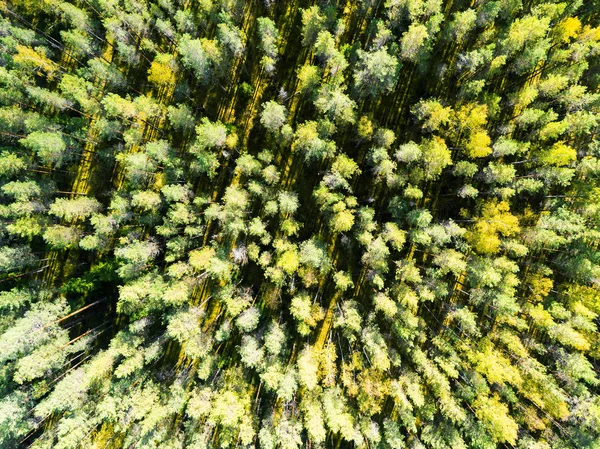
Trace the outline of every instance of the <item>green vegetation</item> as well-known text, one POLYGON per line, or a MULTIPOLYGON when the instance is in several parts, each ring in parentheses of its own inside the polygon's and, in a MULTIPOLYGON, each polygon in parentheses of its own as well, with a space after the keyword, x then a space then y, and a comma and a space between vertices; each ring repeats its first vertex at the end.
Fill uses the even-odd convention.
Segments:
POLYGON ((200 448, 600 449, 600 139, 600 3, 596 0, 355 0, 347 2, 295 0, 0 0, 0 447, 41 449, 200 448))

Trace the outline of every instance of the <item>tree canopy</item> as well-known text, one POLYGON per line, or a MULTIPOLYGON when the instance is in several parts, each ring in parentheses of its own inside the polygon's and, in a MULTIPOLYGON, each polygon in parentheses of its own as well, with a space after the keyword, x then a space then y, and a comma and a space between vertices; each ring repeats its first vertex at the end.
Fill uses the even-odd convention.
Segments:
POLYGON ((522 0, 249 1, 237 0, 0 0, 0 449, 167 449, 250 448, 273 449, 600 449, 600 139, 600 5, 598 1, 522 0))

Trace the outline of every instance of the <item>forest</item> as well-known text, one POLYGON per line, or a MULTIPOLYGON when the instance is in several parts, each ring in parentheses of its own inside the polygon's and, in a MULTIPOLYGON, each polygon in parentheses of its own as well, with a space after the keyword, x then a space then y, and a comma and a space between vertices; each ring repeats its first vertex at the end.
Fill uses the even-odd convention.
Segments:
POLYGON ((0 0, 0 449, 201 449, 218 448, 303 449, 600 449, 600 0, 0 0))

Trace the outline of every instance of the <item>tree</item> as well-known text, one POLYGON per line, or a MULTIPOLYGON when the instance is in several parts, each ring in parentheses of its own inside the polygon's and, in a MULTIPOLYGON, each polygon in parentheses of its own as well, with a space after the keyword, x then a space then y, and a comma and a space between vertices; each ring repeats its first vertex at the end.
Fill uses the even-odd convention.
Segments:
POLYGON ((317 66, 309 65, 304 65, 298 69, 299 91, 303 94, 311 94, 315 91, 321 80, 321 74, 319 69, 317 66))
POLYGON ((518 426, 516 422, 508 415, 508 407, 502 403, 496 394, 492 397, 486 397, 482 396, 475 401, 474 405, 476 416, 483 421, 484 425, 493 437, 496 442, 507 442, 510 444, 514 444, 517 438, 518 426))
MULTIPOLYGON (((63 298, 54 302, 39 302, 35 304, 28 310, 7 329, 2 334, 0 341, 1 354, 0 359, 3 363, 9 361, 18 359, 24 355, 30 354, 37 348, 53 339, 58 334, 65 331, 61 330, 56 321, 62 316, 67 313, 68 308, 65 300, 63 298)), ((4 252, 4 248, 0 251, 4 252)))
POLYGON ((84 57, 90 55, 92 52, 92 43, 90 38, 78 30, 71 30, 67 31, 63 30, 60 33, 62 39, 70 48, 77 56, 84 57))
POLYGON ((260 123, 264 126, 270 131, 277 131, 285 124, 287 112, 285 107, 273 101, 270 101, 263 103, 263 110, 261 116, 260 123))
POLYGON ((54 133, 38 131, 34 131, 25 138, 20 140, 21 144, 28 149, 34 152, 39 158, 42 163, 48 165, 54 164, 56 167, 60 167, 66 160, 68 156, 67 145, 59 133, 54 133))
POLYGON ((326 431, 324 423, 323 412, 322 407, 317 398, 304 398, 301 407, 303 411, 304 427, 307 431, 310 440, 316 444, 324 443, 326 436, 326 431))
POLYGON ((41 104, 60 110, 64 110, 64 109, 71 104, 61 95, 55 92, 46 89, 40 88, 33 86, 27 87, 27 92, 32 99, 41 104))
POLYGON ((126 179, 130 181, 133 184, 140 184, 148 182, 157 171, 157 164, 151 159, 147 153, 140 152, 138 153, 122 153, 117 155, 117 159, 122 165, 124 169, 126 179))
POLYGON ((463 41, 468 33, 476 26, 477 16, 477 12, 473 9, 469 8, 469 9, 454 14, 454 19, 451 24, 451 29, 453 36, 459 43, 463 41))
POLYGON ((183 65, 187 68, 193 70, 196 77, 202 84, 209 84, 213 78, 219 75, 223 62, 223 56, 220 48, 215 41, 206 39, 193 39, 188 34, 184 34, 179 43, 178 49, 182 57, 183 65))
POLYGON ((452 164, 451 154, 449 149, 448 149, 444 140, 436 136, 429 140, 424 142, 420 147, 422 152, 422 159, 425 171, 425 176, 427 180, 436 179, 441 173, 444 168, 452 164))
POLYGON ((418 119, 423 122, 423 128, 429 131, 437 131, 441 127, 449 124, 452 117, 452 109, 448 107, 444 107, 439 101, 435 100, 422 101, 417 104, 413 110, 413 112, 418 119))
POLYGON ((246 38, 244 33, 236 26, 230 23, 225 22, 218 25, 217 32, 219 42, 233 57, 241 57, 245 50, 245 42, 246 38))
POLYGON ((317 372, 318 374, 318 363, 315 352, 310 346, 306 346, 301 352, 298 358, 298 372, 300 385, 308 390, 312 390, 317 387, 318 381, 317 372))
POLYGON ((395 154, 396 159, 400 162, 409 163, 415 162, 421 159, 423 153, 422 152, 418 144, 412 141, 405 144, 399 146, 399 147, 395 154))
POLYGON ((278 31, 274 22, 269 17, 261 17, 257 19, 259 39, 260 39, 260 48, 264 54, 261 60, 262 65, 269 74, 274 73, 275 69, 275 65, 278 57, 278 45, 280 37, 279 31, 278 31))
POLYGON ((397 79, 399 67, 398 60, 384 49, 381 49, 373 52, 367 52, 360 50, 357 53, 359 59, 354 74, 354 81, 358 90, 365 95, 370 96, 374 96, 387 93, 393 89, 397 79))
POLYGON ((44 72, 49 80, 53 80, 58 69, 58 65, 46 56, 46 49, 43 47, 32 48, 24 45, 16 45, 17 54, 13 56, 13 61, 20 66, 33 70, 40 75, 44 72))
POLYGON ((420 51, 429 37, 429 34, 426 26, 418 23, 412 23, 407 30, 402 36, 401 43, 401 57, 409 61, 415 62, 420 51))
POLYGON ((472 132, 468 141, 465 148, 469 157, 474 158, 486 157, 492 153, 492 150, 490 146, 491 142, 490 138, 486 132, 482 130, 478 131, 472 132))
POLYGON ((302 439, 301 435, 302 427, 301 422, 293 418, 289 418, 285 413, 281 420, 279 421, 275 431, 276 435, 277 446, 283 449, 296 449, 302 446, 302 439))
POLYGON ((334 156, 336 151, 335 142, 328 140, 324 140, 321 136, 318 130, 318 123, 313 121, 308 121, 298 125, 298 126, 294 134, 294 140, 292 146, 293 149, 302 151, 304 154, 305 160, 309 161, 316 160, 322 160, 334 156))
POLYGON ((48 228, 44 233, 43 238, 51 247, 58 249, 67 249, 76 248, 81 237, 80 233, 76 228, 57 225, 48 228))
POLYGON ((335 159, 332 165, 332 172, 337 173, 344 179, 349 179, 355 175, 357 175, 361 173, 357 163, 352 159, 344 154, 339 154, 335 159))
POLYGON ((254 307, 250 307, 243 312, 238 316, 236 320, 236 324, 242 331, 247 333, 253 331, 257 327, 260 317, 260 313, 258 309, 254 307))
POLYGON ((384 273, 388 271, 388 265, 389 249, 382 238, 378 237, 369 244, 367 251, 363 254, 362 261, 368 267, 378 271, 384 272, 384 273))
MULTIPOLYGON (((101 58, 96 58, 89 60, 88 65, 90 70, 90 74, 88 78, 96 79, 106 83, 107 86, 119 89, 127 86, 127 81, 123 74, 110 63, 101 58)), ((92 105, 92 110, 96 110, 94 100, 86 96, 86 91, 93 91, 94 89, 92 84, 77 78, 70 75, 63 75, 61 82, 61 87, 66 89, 78 97, 77 101, 88 110, 87 104, 92 105), (68 84, 64 84, 67 79, 69 80, 68 84)))
POLYGON ((12 152, 4 151, 0 153, 0 176, 5 177, 11 177, 18 173, 22 172, 26 167, 25 161, 12 152))
POLYGON ((302 43, 304 46, 311 45, 314 43, 319 33, 325 24, 325 18, 316 4, 310 7, 302 10, 302 37, 303 35, 302 43))
POLYGON ((30 199, 42 196, 42 189, 36 182, 32 181, 12 181, 5 184, 0 188, 3 194, 10 197, 14 198, 17 202, 22 202, 30 200, 30 199))
POLYGON ((331 268, 331 260, 329 259, 325 245, 320 241, 316 239, 312 239, 304 242, 300 246, 300 263, 311 269, 319 270, 321 274, 327 273, 331 268))
POLYGON ((201 120, 201 124, 196 127, 196 131, 197 137, 193 149, 195 151, 200 151, 208 149, 223 147, 226 143, 227 133, 227 128, 220 121, 212 122, 206 117, 201 120))
POLYGON ((283 329, 276 322, 272 322, 269 327, 270 328, 265 336, 264 341, 265 348, 269 354, 276 356, 280 354, 282 350, 284 344, 286 340, 286 335, 283 329))
POLYGON ((57 198, 51 206, 50 205, 49 213, 58 217, 59 218, 69 222, 86 218, 101 210, 101 204, 94 198, 90 198, 81 196, 74 199, 57 198))
POLYGON ((255 368, 260 366, 263 362, 264 356, 264 351, 259 345, 255 338, 245 335, 242 340, 242 343, 240 347, 240 353, 243 364, 251 368, 255 368))
POLYGON ((311 298, 305 294, 293 296, 290 306, 290 312, 297 321, 297 329, 300 335, 307 336, 311 334, 311 329, 316 326, 321 314, 320 308, 317 306, 313 306, 311 298))
POLYGON ((390 243, 392 247, 398 251, 402 249, 405 243, 406 239, 406 235, 405 231, 401 230, 396 224, 392 222, 385 223, 385 237, 386 241, 390 243))
POLYGON ((115 256, 124 262, 118 271, 120 276, 124 278, 129 278, 133 277, 142 271, 150 261, 152 261, 159 253, 158 245, 154 242, 150 241, 136 241, 124 245, 116 249, 115 250, 115 256))
POLYGON ((228 136, 227 129, 221 122, 212 122, 206 117, 201 120, 201 124, 196 127, 196 132, 197 136, 195 141, 189 150, 196 158, 195 170, 201 173, 206 173, 209 177, 213 177, 216 173, 216 171, 220 164, 217 156, 212 150, 224 147, 226 145, 228 136))
POLYGON ((18 439, 24 435, 29 429, 24 420, 26 413, 25 398, 22 394, 17 393, 4 397, 0 403, 0 407, 2 419, 0 422, 0 444, 18 444, 18 439))
POLYGON ((542 151, 540 155, 540 160, 543 164, 556 166, 558 167, 568 165, 577 159, 577 154, 576 150, 567 145, 562 142, 557 142, 549 149, 542 151))
POLYGON ((177 106, 172 105, 168 107, 168 117, 171 124, 176 130, 186 131, 194 128, 195 121, 194 117, 190 108, 184 104, 181 104, 177 106))
POLYGON ((327 63, 334 55, 336 53, 335 42, 334 38, 329 31, 322 30, 318 33, 317 38, 315 44, 315 55, 323 60, 327 63))
POLYGON ((510 236, 516 234, 519 230, 519 219, 509 212, 510 205, 505 201, 499 202, 495 201, 485 205, 482 210, 481 217, 477 219, 473 229, 468 235, 468 238, 472 243, 477 251, 484 253, 494 253, 498 251, 501 242, 498 234, 505 236, 510 236))
POLYGON ((158 54, 155 58, 148 72, 148 81, 159 86, 173 85, 175 81, 174 58, 168 54, 158 54))
POLYGON ((333 209, 335 213, 331 220, 331 227, 334 233, 342 233, 350 231, 352 229, 355 220, 353 212, 345 207, 344 203, 337 203, 340 204, 336 209, 338 210, 333 209))
POLYGON ((299 206, 298 196, 293 192, 280 192, 278 195, 279 211, 284 215, 289 215, 295 213, 299 206))
POLYGON ((149 212, 158 210, 160 206, 162 201, 159 193, 147 190, 145 191, 140 191, 136 193, 132 196, 132 206, 140 208, 143 211, 149 212))
POLYGON ((511 165, 507 165, 503 164, 490 162, 487 167, 483 170, 483 174, 484 180, 488 183, 492 183, 505 184, 511 182, 514 178, 516 174, 515 168, 511 165))
POLYGON ((0 273, 7 273, 22 270, 35 264, 36 260, 28 246, 17 246, 13 247, 7 246, 3 246, 0 250, 0 273))
POLYGON ((315 106, 321 113, 326 114, 338 124, 352 124, 356 121, 355 112, 356 104, 343 91, 339 86, 335 85, 325 84, 319 90, 317 97, 314 102, 315 106))

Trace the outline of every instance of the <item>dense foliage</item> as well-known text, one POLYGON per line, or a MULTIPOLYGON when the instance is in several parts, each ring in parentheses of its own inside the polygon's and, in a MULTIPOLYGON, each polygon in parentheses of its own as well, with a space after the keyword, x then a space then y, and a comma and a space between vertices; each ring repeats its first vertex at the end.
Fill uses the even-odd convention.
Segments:
POLYGON ((0 0, 0 448, 259 448, 562 449, 600 448, 600 251, 600 3, 596 0, 320 0, 0 0))

